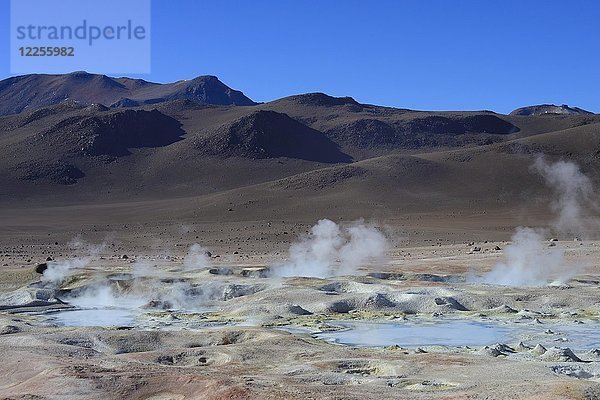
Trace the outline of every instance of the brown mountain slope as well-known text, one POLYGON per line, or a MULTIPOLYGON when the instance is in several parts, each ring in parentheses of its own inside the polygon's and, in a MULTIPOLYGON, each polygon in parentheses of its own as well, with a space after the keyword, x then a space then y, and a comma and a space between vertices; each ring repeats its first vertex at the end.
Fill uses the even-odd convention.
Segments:
MULTIPOLYGON (((0 148, 6 156, 0 160, 0 203, 7 205, 98 203, 108 204, 125 201, 161 201, 174 198, 205 199, 216 210, 231 203, 254 209, 264 201, 287 207, 321 207, 365 213, 395 213, 404 210, 431 210, 447 208, 504 207, 512 199, 519 202, 542 188, 528 170, 532 154, 540 152, 581 161, 588 171, 595 171, 599 116, 591 114, 529 116, 496 114, 488 111, 460 112, 425 112, 360 104, 350 98, 336 98, 317 93, 290 97, 268 103, 244 107, 208 105, 181 99, 124 110, 69 101, 19 114, 0 117, 0 148)), ((144 82, 115 80, 126 90, 139 90, 147 86, 144 82)), ((259 216, 264 211, 253 209, 259 216)))

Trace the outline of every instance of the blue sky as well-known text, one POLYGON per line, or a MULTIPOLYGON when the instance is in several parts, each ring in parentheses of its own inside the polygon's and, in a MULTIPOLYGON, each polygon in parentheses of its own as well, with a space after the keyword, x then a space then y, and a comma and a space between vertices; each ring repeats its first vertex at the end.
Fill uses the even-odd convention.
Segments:
MULTIPOLYGON (((489 109, 503 113, 524 105, 544 103, 566 103, 600 113, 600 2, 592 1, 457 0, 311 1, 274 0, 234 1, 152 0, 152 73, 136 77, 159 82, 187 79, 204 74, 216 75, 229 86, 241 90, 256 101, 267 101, 298 93, 320 91, 336 96, 349 95, 361 102, 408 108, 438 110, 489 109)), ((9 1, 0 0, 0 26, 3 32, 0 48, 0 77, 10 77, 8 49, 9 1)))

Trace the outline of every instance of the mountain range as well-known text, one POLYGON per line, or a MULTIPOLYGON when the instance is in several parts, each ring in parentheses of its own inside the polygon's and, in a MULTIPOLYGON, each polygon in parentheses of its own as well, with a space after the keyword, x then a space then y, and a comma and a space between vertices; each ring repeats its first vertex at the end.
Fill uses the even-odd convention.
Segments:
POLYGON ((523 107, 507 115, 486 111, 421 111, 362 104, 350 97, 334 97, 321 93, 301 94, 259 104, 210 75, 168 84, 77 72, 63 75, 29 75, 0 80, 0 179, 0 203, 12 208, 25 205, 110 204, 126 202, 167 201, 174 198, 194 199, 194 211, 181 207, 181 214, 211 213, 227 219, 233 204, 241 205, 254 218, 297 210, 310 204, 315 214, 342 213, 349 215, 427 211, 448 207, 477 208, 496 208, 541 198, 547 194, 540 180, 528 168, 536 154, 576 160, 596 181, 600 174, 600 115, 574 107, 547 105, 523 107))

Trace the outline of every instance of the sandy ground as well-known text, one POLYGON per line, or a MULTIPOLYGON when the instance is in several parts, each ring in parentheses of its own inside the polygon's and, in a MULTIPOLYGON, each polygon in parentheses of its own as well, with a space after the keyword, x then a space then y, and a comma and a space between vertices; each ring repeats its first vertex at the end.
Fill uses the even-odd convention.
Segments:
POLYGON ((264 221, 222 224, 119 226, 102 227, 80 224, 76 230, 32 226, 8 227, 2 234, 0 302, 4 309, 0 315, 0 397, 15 399, 85 399, 89 398, 180 399, 312 398, 347 399, 381 398, 448 399, 595 399, 600 397, 600 351, 592 348, 565 351, 570 346, 553 333, 482 346, 403 346, 365 347, 336 344, 319 337, 319 332, 336 331, 336 321, 417 322, 448 321, 494 321, 507 325, 526 322, 556 327, 578 324, 594 327, 600 314, 600 267, 594 262, 600 258, 600 242, 560 240, 568 265, 578 265, 577 272, 562 284, 520 289, 472 282, 470 277, 483 275, 503 258, 507 242, 491 239, 510 236, 510 230, 490 218, 490 239, 482 239, 481 232, 443 222, 437 228, 417 217, 404 223, 388 223, 386 228, 393 241, 386 260, 359 267, 353 275, 324 278, 290 278, 262 277, 261 267, 277 264, 286 258, 289 244, 309 229, 311 222, 264 221), (63 327, 53 322, 51 312, 70 306, 56 300, 100 283, 122 294, 141 293, 145 300, 167 298, 163 294, 180 284, 196 289, 193 305, 185 312, 158 301, 142 307, 135 326, 93 327, 63 327), (84 256, 90 243, 96 245, 93 255, 51 294, 37 284, 41 276, 34 267, 46 259, 67 260, 84 256), (190 245, 198 241, 211 251, 212 269, 185 270, 181 267, 190 245), (140 276, 135 275, 140 265, 152 268, 140 276), (546 352, 536 345, 543 342, 546 352))

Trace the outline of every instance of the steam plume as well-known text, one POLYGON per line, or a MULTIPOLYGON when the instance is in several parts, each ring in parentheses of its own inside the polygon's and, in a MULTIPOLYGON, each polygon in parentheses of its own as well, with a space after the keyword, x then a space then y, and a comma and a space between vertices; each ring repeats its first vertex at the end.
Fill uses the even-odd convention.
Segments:
MULTIPOLYGON (((545 230, 519 227, 512 238, 512 243, 504 249, 505 261, 496 265, 490 273, 485 276, 483 280, 488 283, 515 286, 534 286, 546 284, 551 278, 560 283, 564 283, 576 273, 577 269, 572 265, 567 265, 564 259, 564 251, 560 246, 548 247, 544 240, 545 230)), ((543 177, 546 184, 550 187, 554 194, 554 199, 551 204, 552 209, 556 214, 556 218, 551 224, 557 234, 566 234, 580 236, 588 234, 593 227, 599 226, 597 217, 590 215, 592 211, 598 209, 593 196, 593 187, 590 179, 582 173, 575 163, 568 161, 560 161, 553 163, 549 163, 542 157, 538 157, 534 163, 532 169, 543 177)))
POLYGON ((187 270, 195 269, 199 268, 210 267, 211 264, 210 253, 200 245, 197 242, 190 247, 188 254, 184 257, 183 264, 184 268, 187 270))
POLYGON ((386 237, 377 229, 359 222, 343 229, 331 220, 323 219, 311 228, 310 235, 298 242, 291 245, 289 251, 289 261, 273 269, 273 275, 286 277, 293 276, 325 277, 352 274, 356 269, 370 259, 380 259, 384 257, 388 244, 386 237))
POLYGON ((579 236, 589 234, 600 225, 596 216, 591 215, 592 211, 599 210, 594 197, 592 181, 583 174, 575 163, 567 161, 560 161, 553 163, 549 163, 542 157, 537 157, 532 168, 541 175, 554 193, 554 199, 550 205, 556 214, 556 218, 552 224, 557 233, 567 234, 579 236))
POLYGON ((87 255, 66 260, 56 261, 47 261, 47 268, 42 275, 41 280, 44 284, 52 286, 58 286, 75 270, 87 266, 105 247, 105 243, 98 245, 88 244, 77 238, 69 242, 69 246, 73 247, 78 251, 87 255))

